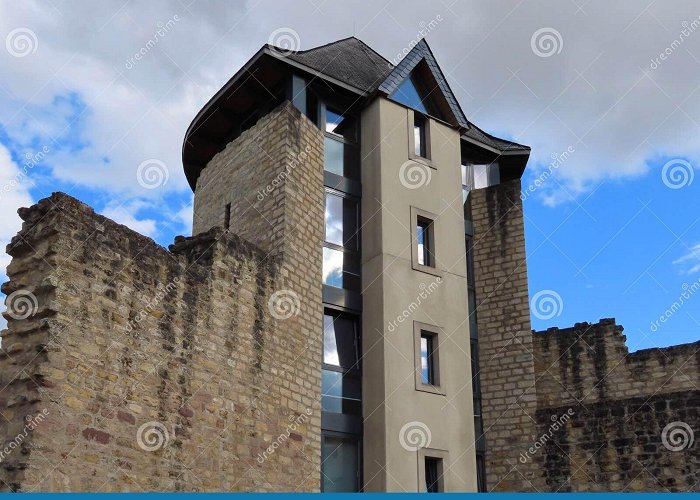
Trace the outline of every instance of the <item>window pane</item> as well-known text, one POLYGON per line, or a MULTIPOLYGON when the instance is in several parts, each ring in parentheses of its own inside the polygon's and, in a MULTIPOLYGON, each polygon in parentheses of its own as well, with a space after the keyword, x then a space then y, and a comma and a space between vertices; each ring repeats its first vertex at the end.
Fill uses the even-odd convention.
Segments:
POLYGON ((424 156, 423 152, 422 135, 422 129, 420 124, 414 124, 414 135, 415 149, 414 153, 418 156, 424 156))
POLYGON ((327 285, 342 288, 343 286, 343 270, 344 252, 333 249, 325 248, 323 250, 323 266, 322 270, 323 278, 323 283, 327 285))
POLYGON ((325 222, 325 240, 330 243, 336 244, 341 246, 344 244, 343 237, 343 198, 339 196, 330 193, 326 193, 325 222))
POLYGON ((430 379, 429 374, 428 343, 429 339, 422 335, 421 340, 421 359, 422 381, 425 384, 430 384, 430 379))
POLYGON ((430 493, 435 493, 440 492, 440 459, 432 458, 425 458, 425 469, 426 491, 430 493))
POLYGON ((357 363, 358 359, 356 343, 355 321, 349 318, 338 316, 324 315, 324 363, 348 369, 358 369, 357 363))
POLYGON ((359 464, 358 443, 356 439, 346 439, 326 436, 323 440, 321 463, 321 492, 355 492, 359 490, 358 479, 358 468, 359 464))
POLYGON ((417 225, 417 234, 418 256, 418 263, 421 265, 432 266, 431 258, 430 225, 430 221, 419 219, 417 225))
POLYGON ((330 109, 326 109, 326 131, 333 133, 343 120, 343 117, 339 114, 329 110, 330 109))
POLYGON ((390 96, 393 99, 421 112, 428 114, 426 107, 415 84, 412 79, 412 76, 404 80, 399 86, 390 96))
POLYGON ((332 413, 357 414, 361 414, 361 383, 360 379, 356 374, 352 375, 330 370, 323 369, 322 372, 322 411, 332 413))
POLYGON ((340 176, 344 176, 344 145, 343 143, 328 137, 324 137, 324 169, 329 172, 333 173, 340 176))

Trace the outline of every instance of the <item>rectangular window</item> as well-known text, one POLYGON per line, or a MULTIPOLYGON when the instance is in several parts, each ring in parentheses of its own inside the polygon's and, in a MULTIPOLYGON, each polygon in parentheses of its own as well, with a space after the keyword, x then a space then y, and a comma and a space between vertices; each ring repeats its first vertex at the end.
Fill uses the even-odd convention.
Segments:
POLYGON ((435 364, 436 356, 434 356, 436 349, 436 335, 430 332, 422 331, 421 334, 421 365, 422 383, 428 385, 439 385, 436 376, 435 364))
POLYGON ((414 151, 415 155, 423 158, 427 158, 427 145, 426 122, 426 118, 416 113, 414 113, 414 125, 413 129, 414 133, 414 151))
POLYGON ((434 250, 433 252, 432 229, 432 221, 423 217, 418 217, 416 225, 416 230, 418 249, 418 263, 423 266, 434 267, 433 258, 434 250))
POLYGON ((328 190, 325 195, 325 241, 334 245, 340 246, 353 251, 358 250, 358 220, 359 216, 358 209, 358 203, 356 199, 340 195, 328 190))
POLYGON ((435 221, 438 219, 436 215, 421 209, 415 207, 411 207, 411 224, 413 229, 412 262, 413 269, 435 275, 441 277, 441 273, 437 270, 436 245, 437 241, 436 236, 435 221))
POLYGON ((443 395, 445 394, 444 387, 441 386, 441 371, 442 369, 440 361, 440 335, 441 329, 436 326, 414 321, 414 326, 416 389, 420 391, 443 395))
POLYGON ((360 461, 359 448, 359 440, 355 438, 348 438, 332 436, 323 436, 322 440, 321 471, 321 492, 359 492, 359 465, 360 461))
POLYGON ((231 206, 230 202, 229 203, 225 205, 224 224, 224 228, 225 230, 229 230, 230 226, 231 206))
POLYGON ((433 457, 425 457, 425 461, 424 465, 425 469, 425 491, 429 493, 436 493, 443 492, 442 481, 442 459, 433 457))

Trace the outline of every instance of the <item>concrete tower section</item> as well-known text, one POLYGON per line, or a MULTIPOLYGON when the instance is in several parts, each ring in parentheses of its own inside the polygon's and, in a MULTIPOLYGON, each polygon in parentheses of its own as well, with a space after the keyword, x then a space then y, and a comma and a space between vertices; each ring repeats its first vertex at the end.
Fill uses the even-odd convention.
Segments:
POLYGON ((440 459, 444 491, 476 491, 471 374, 463 209, 460 176, 460 137, 457 131, 431 118, 427 124, 430 158, 415 158, 412 145, 414 111, 387 99, 377 99, 364 110, 362 118, 363 239, 362 279, 365 284, 363 296, 364 372, 363 395, 365 403, 364 465, 365 489, 371 491, 423 491, 425 458, 440 459), (420 332, 429 332, 434 338, 435 382, 428 384, 421 379, 420 332), (418 250, 417 220, 432 221, 432 262, 421 264, 415 259, 418 250))

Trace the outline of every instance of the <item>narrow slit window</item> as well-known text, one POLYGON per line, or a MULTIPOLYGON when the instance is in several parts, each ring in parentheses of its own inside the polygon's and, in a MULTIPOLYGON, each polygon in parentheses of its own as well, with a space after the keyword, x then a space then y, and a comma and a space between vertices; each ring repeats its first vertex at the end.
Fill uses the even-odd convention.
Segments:
POLYGON ((430 267, 434 267, 432 232, 432 221, 422 217, 418 217, 416 226, 418 251, 417 254, 418 264, 430 267))
POLYGON ((426 119, 422 116, 415 114, 414 117, 414 141, 415 149, 414 151, 415 155, 423 158, 427 158, 426 127, 426 119))
POLYGON ((225 230, 229 230, 230 226, 231 208, 231 204, 229 203, 225 205, 224 222, 224 228, 225 230))
POLYGON ((436 336, 432 333, 423 331, 421 334, 421 377, 422 383, 426 385, 438 385, 436 366, 436 358, 435 354, 436 346, 436 336))
POLYGON ((425 457, 425 491, 429 493, 438 493, 443 491, 442 484, 442 459, 431 457, 425 457))

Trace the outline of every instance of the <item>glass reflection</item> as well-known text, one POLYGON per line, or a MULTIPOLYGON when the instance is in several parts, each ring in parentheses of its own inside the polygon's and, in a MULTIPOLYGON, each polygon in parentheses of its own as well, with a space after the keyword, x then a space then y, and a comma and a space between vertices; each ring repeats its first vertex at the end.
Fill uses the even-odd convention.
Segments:
POLYGON ((325 212, 325 241, 341 246, 344 244, 343 237, 343 198, 330 193, 326 193, 325 212))
POLYGON ((340 176, 344 176, 344 145, 343 143, 328 137, 324 137, 324 169, 327 171, 340 176))
POLYGON ((342 288, 343 286, 343 265, 344 257, 343 252, 329 248, 323 248, 323 267, 322 267, 323 283, 327 285, 342 288))

